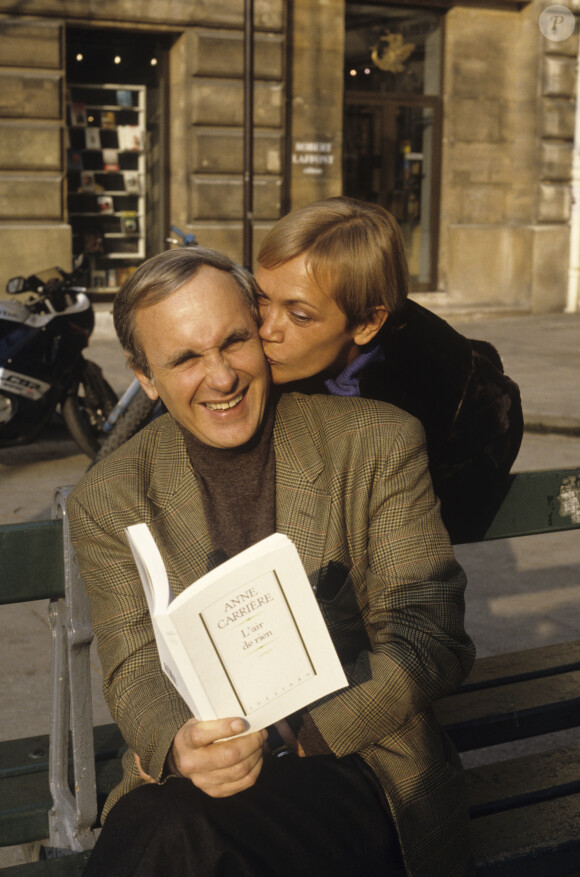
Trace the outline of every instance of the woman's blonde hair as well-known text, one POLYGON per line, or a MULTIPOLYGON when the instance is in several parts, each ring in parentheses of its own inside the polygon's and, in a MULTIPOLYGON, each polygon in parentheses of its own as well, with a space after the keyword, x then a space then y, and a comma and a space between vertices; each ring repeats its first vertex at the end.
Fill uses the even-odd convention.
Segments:
POLYGON ((333 197, 293 211, 278 221, 265 237, 257 258, 258 264, 267 269, 274 268, 302 254, 307 253, 306 266, 313 279, 330 294, 347 317, 349 328, 362 324, 376 306, 384 306, 391 315, 401 309, 408 295, 408 269, 403 240, 398 223, 388 211, 378 205, 346 197, 333 197))

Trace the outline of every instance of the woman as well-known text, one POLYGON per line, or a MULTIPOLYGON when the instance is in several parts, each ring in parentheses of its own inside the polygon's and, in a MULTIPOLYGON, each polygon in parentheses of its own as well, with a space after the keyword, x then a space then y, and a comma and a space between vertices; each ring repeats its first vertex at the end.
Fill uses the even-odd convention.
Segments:
POLYGON ((416 416, 425 428, 433 484, 441 503, 442 517, 454 543, 480 537, 485 532, 507 488, 509 472, 519 449, 524 428, 518 386, 504 374, 500 356, 490 343, 467 339, 440 318, 408 298, 408 271, 401 232, 394 218, 380 206, 339 196, 318 202, 284 216, 268 233, 259 252, 256 285, 262 322, 261 337, 275 383, 300 391, 362 396, 392 403, 416 416))

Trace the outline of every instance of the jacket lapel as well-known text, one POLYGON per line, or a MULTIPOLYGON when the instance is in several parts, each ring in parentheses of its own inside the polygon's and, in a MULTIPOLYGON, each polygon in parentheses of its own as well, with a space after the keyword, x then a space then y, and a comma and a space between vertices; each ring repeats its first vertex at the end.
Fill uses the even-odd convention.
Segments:
POLYGON ((164 555, 172 587, 177 594, 207 572, 211 566, 212 547, 203 507, 202 499, 196 478, 191 466, 183 438, 178 427, 169 415, 165 415, 166 421, 149 487, 148 498, 157 511, 150 523, 161 544, 172 547, 164 555))
POLYGON ((325 483, 324 463, 315 446, 306 421, 296 401, 291 394, 283 394, 278 402, 274 433, 276 460, 276 530, 285 534, 294 542, 313 587, 316 588, 324 560, 331 503, 331 497, 325 483))

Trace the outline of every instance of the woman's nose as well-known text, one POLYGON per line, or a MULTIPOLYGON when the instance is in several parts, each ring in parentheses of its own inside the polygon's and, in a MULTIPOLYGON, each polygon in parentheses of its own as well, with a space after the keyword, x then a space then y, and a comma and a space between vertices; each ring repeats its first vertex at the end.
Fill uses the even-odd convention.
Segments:
POLYGON ((272 308, 269 308, 261 310, 261 318, 259 332, 261 338, 266 341, 273 342, 281 342, 283 335, 279 320, 278 320, 273 312, 272 308))

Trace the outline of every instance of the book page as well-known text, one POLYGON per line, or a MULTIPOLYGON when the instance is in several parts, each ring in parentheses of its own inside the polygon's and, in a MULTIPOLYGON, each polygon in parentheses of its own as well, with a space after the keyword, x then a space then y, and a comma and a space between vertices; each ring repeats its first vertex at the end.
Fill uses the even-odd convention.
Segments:
POLYGON ((257 578, 245 582, 243 590, 235 589, 206 607, 200 614, 208 636, 236 695, 243 715, 248 715, 280 697, 291 689, 304 683, 315 675, 315 670, 275 570, 271 570, 257 578))

